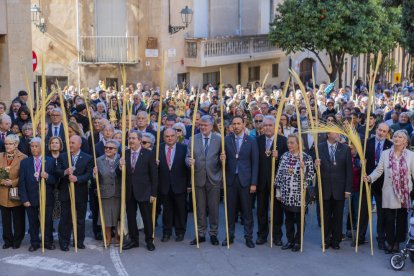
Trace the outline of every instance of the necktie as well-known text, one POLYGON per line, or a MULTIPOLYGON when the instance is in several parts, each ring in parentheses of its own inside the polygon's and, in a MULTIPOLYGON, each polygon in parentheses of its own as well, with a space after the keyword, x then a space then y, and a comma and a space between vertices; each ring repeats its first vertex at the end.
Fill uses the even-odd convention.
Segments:
POLYGON ((238 137, 237 136, 236 141, 237 153, 239 153, 241 145, 240 140, 242 138, 238 137))
POLYGON ((266 151, 269 151, 271 147, 272 141, 270 138, 267 138, 266 143, 266 151))
POLYGON ((136 162, 137 162, 138 154, 137 152, 133 152, 132 157, 132 170, 136 169, 135 168, 136 162))
POLYGON ((75 167, 78 159, 78 155, 72 155, 72 166, 75 167))
POLYGON ((205 139, 204 137, 205 141, 204 149, 205 153, 205 156, 207 156, 209 148, 209 138, 206 137, 205 139))
POLYGON ((58 127, 54 127, 54 136, 58 136, 59 135, 58 132, 58 127))
POLYGON ((168 166, 169 166, 170 169, 171 167, 171 159, 172 147, 168 147, 167 155, 166 157, 168 166))
POLYGON ((332 162, 336 161, 335 160, 335 147, 336 146, 332 145, 330 147, 330 157, 332 162))
POLYGON ((5 138, 5 134, 3 131, 1 134, 1 138, 4 142, 5 138))
POLYGON ((375 152, 375 161, 377 165, 378 163, 380 158, 381 152, 381 144, 378 140, 377 145, 375 152))

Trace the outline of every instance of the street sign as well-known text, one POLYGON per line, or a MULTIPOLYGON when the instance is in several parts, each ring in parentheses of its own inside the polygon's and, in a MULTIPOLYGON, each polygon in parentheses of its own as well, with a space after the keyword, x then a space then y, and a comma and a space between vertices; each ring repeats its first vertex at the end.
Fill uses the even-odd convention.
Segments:
POLYGON ((35 52, 33 50, 32 53, 32 58, 33 72, 36 70, 38 61, 37 60, 37 56, 35 52))

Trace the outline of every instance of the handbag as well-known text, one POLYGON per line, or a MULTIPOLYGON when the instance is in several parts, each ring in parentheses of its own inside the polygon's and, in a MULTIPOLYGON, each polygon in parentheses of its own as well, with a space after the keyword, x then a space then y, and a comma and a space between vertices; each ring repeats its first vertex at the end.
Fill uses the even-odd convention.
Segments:
POLYGON ((305 200, 307 205, 311 204, 312 202, 316 200, 316 194, 315 187, 311 185, 310 185, 306 187, 306 191, 305 200))
POLYGON ((20 198, 18 192, 18 187, 10 187, 9 190, 9 200, 14 201, 20 201, 20 198))

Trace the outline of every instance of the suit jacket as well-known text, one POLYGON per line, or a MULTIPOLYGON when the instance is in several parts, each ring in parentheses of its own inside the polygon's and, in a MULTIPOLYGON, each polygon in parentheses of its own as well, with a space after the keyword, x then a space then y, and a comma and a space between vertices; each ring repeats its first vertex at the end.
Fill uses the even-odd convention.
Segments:
POLYGON ((236 159, 236 148, 235 135, 231 134, 225 137, 226 166, 226 185, 232 185, 236 176, 236 167, 238 167, 238 176, 242 187, 257 185, 258 181, 259 161, 259 154, 256 139, 249 136, 245 134, 238 154, 238 159, 236 159))
POLYGON ((329 200, 332 195, 335 200, 344 200, 345 196, 345 192, 352 193, 353 181, 352 158, 350 150, 348 146, 340 143, 338 143, 337 148, 335 154, 336 166, 331 161, 327 142, 323 142, 318 145, 319 149, 321 164, 320 168, 322 185, 323 200, 329 200))
MULTIPOLYGON (((96 131, 93 132, 95 145, 100 142, 100 133, 98 132, 94 132, 96 131)), ((88 140, 88 144, 91 151, 92 151, 92 139, 91 135, 89 135, 88 140)))
MULTIPOLYGON (((39 206, 39 181, 35 179, 34 157, 30 157, 23 160, 20 164, 19 189, 19 193, 22 203, 26 202, 30 202, 31 206, 35 207, 39 206)), ((54 177, 56 167, 54 159, 46 156, 45 163, 45 172, 48 173, 48 178, 46 182, 46 205, 54 205, 54 200, 53 191, 56 180, 55 175, 54 177)), ((41 179, 39 176, 39 180, 41 179)))
MULTIPOLYGON (((257 140, 259 155, 259 170, 257 188, 258 191, 270 191, 271 186, 275 181, 271 179, 272 159, 272 155, 268 156, 266 154, 266 135, 261 135, 256 138, 257 140)), ((288 151, 287 144, 287 138, 278 134, 277 143, 278 158, 276 159, 275 174, 276 175, 277 170, 280 158, 284 153, 288 151)), ((273 151, 273 141, 271 148, 273 151)))
POLYGON ((25 137, 20 137, 20 141, 18 147, 19 151, 28 156, 31 156, 30 141, 32 139, 28 139, 25 137))
MULTIPOLYGON (((88 201, 88 181, 92 178, 93 170, 93 157, 81 151, 76 164, 74 174, 77 178, 77 182, 74 183, 75 191, 75 197, 76 203, 83 203, 88 201)), ((59 157, 58 166, 56 170, 56 175, 61 177, 59 184, 59 197, 61 201, 69 201, 70 199, 69 188, 70 184, 68 175, 64 176, 64 171, 69 167, 67 157, 67 153, 61 153, 59 157)))
MULTIPOLYGON (((222 181, 222 168, 220 159, 221 147, 221 136, 212 132, 211 136, 210 143, 208 151, 207 156, 205 155, 204 146, 203 136, 200 132, 199 134, 194 135, 194 153, 195 165, 194 169, 195 173, 195 185, 199 187, 205 186, 207 180, 213 185, 221 185, 222 181)), ((191 157, 191 141, 188 145, 186 160, 187 166, 190 166, 189 160, 191 157)))
MULTIPOLYGON (((9 178, 12 182, 12 187, 18 187, 19 181, 20 164, 23 159, 27 158, 27 156, 17 150, 14 158, 10 166, 9 171, 9 178)), ((18 201, 13 201, 9 200, 9 187, 4 186, 0 184, 0 206, 9 207, 13 207, 20 206, 22 202, 18 201)), ((6 153, 0 153, 0 168, 4 168, 3 169, 7 167, 6 156, 5 158, 6 153)))
MULTIPOLYGON (((131 149, 126 150, 125 154, 126 172, 126 200, 130 200, 133 195, 137 202, 146 202, 150 200, 150 196, 156 197, 158 189, 158 173, 157 166, 155 160, 155 153, 141 147, 140 151, 139 156, 135 165, 135 169, 133 171, 131 164, 131 149)), ((116 171, 118 175, 122 174, 118 166, 116 171)))
POLYGON ((5 152, 5 146, 3 140, 0 139, 0 152, 5 152))
POLYGON ((190 185, 190 180, 188 167, 186 166, 185 159, 187 152, 187 146, 179 143, 176 143, 174 158, 172 161, 172 165, 170 170, 167 162, 165 150, 165 144, 160 144, 159 160, 158 171, 159 181, 158 190, 161 195, 165 195, 169 194, 170 190, 175 194, 180 194, 185 193, 190 185))
MULTIPOLYGON (((367 142, 365 155, 366 163, 366 171, 367 175, 371 174, 374 170, 376 168, 375 159, 375 137, 373 137, 367 140, 367 142)), ((378 178, 379 179, 372 183, 371 187, 374 193, 381 194, 384 181, 384 177, 382 174, 382 176, 378 178)), ((393 144, 390 140, 386 139, 384 142, 383 147, 383 151, 389 149, 393 144)))
MULTIPOLYGON (((65 145, 65 136, 63 124, 62 122, 60 125, 59 134, 59 136, 62 140, 65 145)), ((54 128, 52 124, 49 124, 47 137, 49 138, 53 136, 54 136, 54 128)))

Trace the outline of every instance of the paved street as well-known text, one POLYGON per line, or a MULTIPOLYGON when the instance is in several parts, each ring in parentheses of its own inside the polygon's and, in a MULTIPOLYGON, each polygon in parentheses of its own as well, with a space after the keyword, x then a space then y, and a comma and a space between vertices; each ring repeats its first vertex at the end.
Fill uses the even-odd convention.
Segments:
MULTIPOLYGON (((28 253, 28 234, 20 250, 0 250, 0 275, 28 275, 33 276, 42 275, 118 275, 122 276, 133 275, 296 275, 413 275, 414 269, 414 264, 408 261, 402 272, 394 272, 389 265, 389 256, 377 250, 371 257, 368 244, 362 246, 356 255, 348 240, 343 241, 339 251, 333 251, 329 249, 323 254, 320 248, 320 231, 317 225, 315 212, 312 211, 314 218, 309 218, 305 235, 304 251, 300 253, 294 253, 290 251, 283 251, 277 247, 270 248, 268 245, 258 246, 254 249, 250 249, 245 246, 241 226, 237 224, 237 234, 235 242, 229 250, 222 246, 214 247, 209 242, 201 244, 200 250, 189 245, 194 233, 192 220, 193 216, 189 214, 188 231, 184 242, 178 244, 173 240, 167 243, 160 243, 161 229, 157 228, 156 251, 150 253, 145 249, 141 234, 141 248, 132 249, 119 254, 118 248, 112 247, 106 250, 97 242, 91 238, 86 239, 87 250, 79 250, 77 254, 73 251, 66 253, 59 250, 33 253, 28 253)), ((220 228, 220 242, 224 236, 224 222, 220 228)), ((93 236, 88 232, 89 237, 93 236)))

